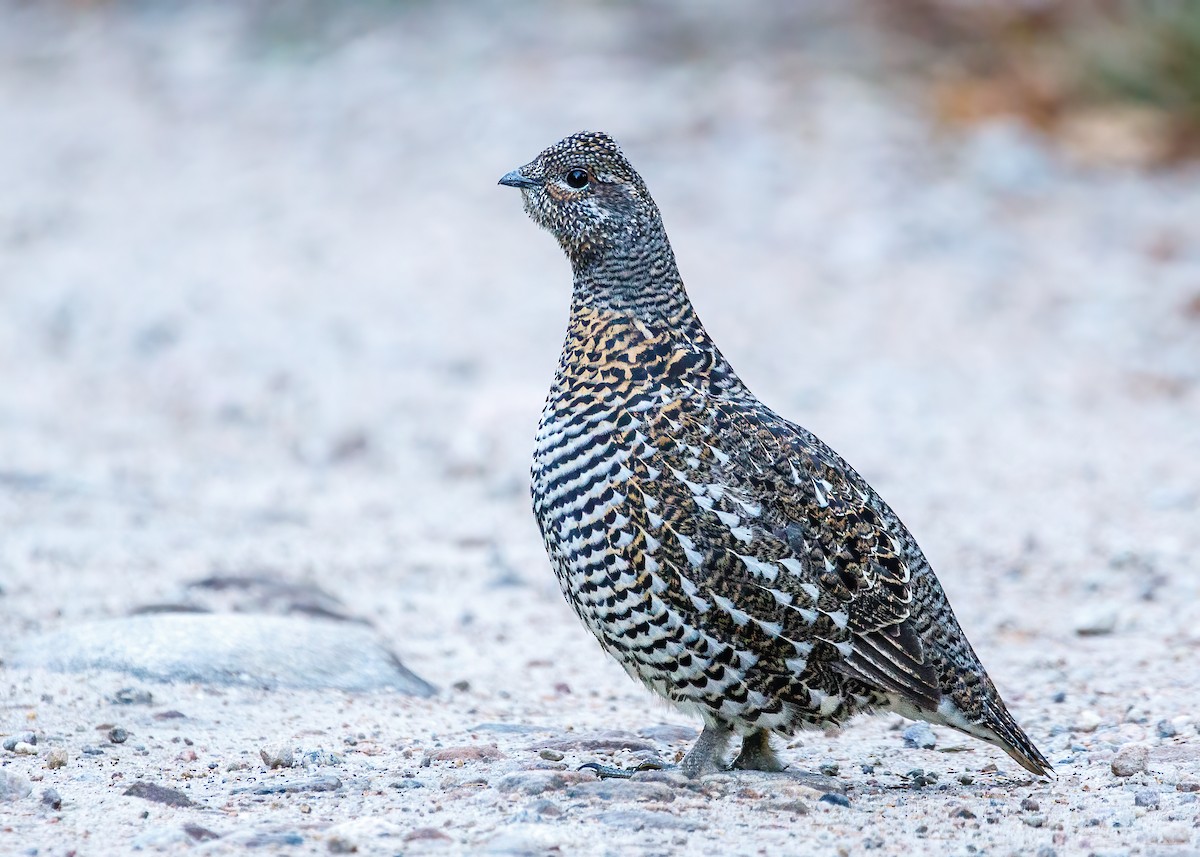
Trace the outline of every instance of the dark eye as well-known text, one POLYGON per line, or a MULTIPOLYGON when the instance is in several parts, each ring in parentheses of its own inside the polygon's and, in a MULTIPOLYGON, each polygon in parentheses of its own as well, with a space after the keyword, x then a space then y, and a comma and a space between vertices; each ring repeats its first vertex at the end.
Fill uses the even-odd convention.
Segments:
POLYGON ((587 172, 581 169, 572 169, 566 174, 565 179, 568 186, 574 189, 582 189, 589 183, 590 178, 587 172))

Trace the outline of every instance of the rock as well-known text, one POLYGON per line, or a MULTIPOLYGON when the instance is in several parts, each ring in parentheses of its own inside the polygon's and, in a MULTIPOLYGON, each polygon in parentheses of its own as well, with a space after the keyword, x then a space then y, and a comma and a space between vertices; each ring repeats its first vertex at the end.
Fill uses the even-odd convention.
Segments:
POLYGON ((1146 788, 1137 790, 1134 800, 1135 806, 1140 807, 1156 809, 1159 807, 1159 793, 1154 788, 1146 788))
POLYGON ((128 732, 123 728, 119 727, 115 727, 108 731, 108 740, 115 744, 122 744, 126 742, 128 738, 128 732))
POLYGON ((650 727, 639 730, 638 734, 647 739, 667 743, 690 741, 694 740, 698 735, 697 730, 689 727, 668 724, 662 724, 650 727))
POLYGON ((616 779, 606 779, 599 781, 580 783, 567 787, 565 794, 569 797, 600 801, 643 802, 667 802, 675 800, 675 790, 661 783, 616 779))
POLYGON ((62 798, 55 788, 48 788, 42 791, 41 800, 42 804, 54 810, 61 810, 62 802, 62 798))
POLYGON ((842 807, 850 807, 852 802, 844 795, 830 792, 822 795, 819 799, 820 802, 842 807))
POLYGON ((443 748, 432 751, 425 757, 431 761, 493 761, 507 758, 504 754, 494 745, 469 745, 443 748))
POLYGON ((182 828, 183 832, 191 839, 198 842, 209 841, 219 839, 221 835, 211 830, 195 824, 185 824, 182 828))
POLYGON ((596 776, 589 772, 551 771, 534 770, 518 772, 504 776, 497 784, 497 789, 504 793, 517 793, 534 796, 550 791, 561 790, 573 785, 588 782, 597 782, 596 776))
POLYGON ((1112 761, 1111 768, 1113 774, 1120 777, 1127 777, 1146 770, 1148 759, 1148 750, 1146 746, 1141 744, 1127 744, 1120 749, 1112 761))
POLYGON ((965 773, 959 775, 958 780, 960 784, 968 786, 974 784, 974 778, 972 775, 965 773))
POLYGON ((607 810, 596 815, 595 819, 604 824, 636 832, 648 829, 658 829, 692 831, 703 829, 703 825, 695 821, 666 812, 643 810, 607 810))
POLYGON ((332 853, 357 853, 372 854, 386 852, 394 853, 400 850, 396 845, 402 839, 404 832, 402 827, 384 818, 372 816, 366 816, 339 823, 327 829, 325 833, 328 850, 332 853))
POLYGON ((424 788, 424 783, 414 778, 410 779, 404 779, 390 782, 389 786, 394 789, 398 790, 402 790, 424 788))
POLYGON ((1110 634, 1115 630, 1118 620, 1118 612, 1115 606, 1107 604, 1088 605, 1076 613, 1073 625, 1076 634, 1083 636, 1097 636, 1110 634))
POLYGON ((642 751, 653 751, 657 749, 652 743, 627 733, 617 732, 610 732, 586 736, 580 736, 548 742, 529 747, 530 750, 547 749, 566 751, 614 752, 619 750, 642 751))
POLYGON ((1081 712, 1078 717, 1074 727, 1078 731, 1086 733, 1094 732, 1103 722, 1101 716, 1093 710, 1088 709, 1081 712))
POLYGON ((269 769, 290 768, 295 765, 294 752, 290 746, 282 745, 272 748, 264 748, 260 749, 259 754, 265 764, 269 769))
POLYGON ((0 802, 14 802, 30 795, 32 791, 32 786, 24 777, 5 768, 0 768, 0 802))
POLYGON ((5 750, 11 752, 16 752, 17 744, 37 745, 37 737, 35 733, 27 731, 7 736, 0 745, 5 750))
POLYGON ((343 786, 340 779, 331 775, 322 775, 317 777, 264 784, 234 789, 234 793, 243 793, 248 792, 261 795, 274 794, 335 791, 343 786))
POLYGON ((311 767, 337 766, 342 765, 344 761, 343 757, 333 752, 327 751, 322 748, 304 752, 299 761, 300 765, 306 768, 311 767))
POLYGON ((194 805, 190 799, 180 791, 144 781, 139 781, 132 785, 122 793, 127 796, 131 796, 176 807, 189 807, 194 805))
POLYGON ((936 736, 928 723, 919 722, 911 725, 903 731, 902 736, 906 746, 916 748, 931 749, 936 746, 936 736))
POLYGON ((62 768, 67 764, 68 758, 67 752, 62 748, 54 748, 46 755, 45 767, 52 770, 62 768))
POLYGON ((37 755, 37 748, 34 744, 23 742, 17 742, 12 749, 15 754, 22 755, 37 755))
POLYGON ((555 730, 529 724, 490 722, 483 722, 472 727, 471 732, 485 731, 503 734, 526 734, 542 732, 551 732, 555 730))
POLYGON ((173 826, 154 826, 142 829, 130 842, 133 851, 155 851, 169 853, 179 853, 184 850, 186 846, 193 842, 183 828, 173 826))
POLYGON ((1025 798, 1021 803, 1021 809, 1025 811, 1035 812, 1039 811, 1040 807, 1037 801, 1031 798, 1025 798))
POLYGON ((549 749, 543 749, 539 752, 539 756, 544 759, 551 761, 562 761, 564 757, 563 753, 557 750, 549 749))
POLYGON ((807 804, 800 800, 793 800, 791 801, 756 804, 755 809, 766 812, 788 812, 794 815, 807 815, 812 811, 807 804))
POLYGON ((292 832, 265 832, 261 833, 253 833, 241 840, 239 844, 249 848, 261 847, 265 848, 296 847, 304 844, 304 839, 300 834, 292 832))
POLYGON ((122 688, 116 692, 110 700, 112 703, 120 705, 151 705, 153 702, 153 697, 151 693, 147 691, 133 688, 122 688))
POLYGON ((391 690, 424 697, 434 693, 434 687, 405 668, 372 630, 359 624, 309 618, 257 615, 165 613, 78 624, 53 633, 33 637, 18 645, 8 662, 13 666, 67 672, 106 670, 126 673, 144 680, 352 691, 391 690))
POLYGON ((678 770, 658 770, 650 769, 646 770, 633 772, 630 779, 635 782, 652 782, 664 784, 675 789, 699 790, 701 786, 697 781, 688 777, 678 770))
POLYGON ((1170 721, 1164 719, 1159 721, 1156 726, 1156 733, 1159 738, 1166 739, 1176 737, 1178 733, 1175 725, 1170 721))
POLYGON ((404 837, 404 842, 427 841, 453 841, 451 836, 438 828, 428 827, 414 829, 404 837))
POLYGON ((1039 828, 1043 827, 1046 821, 1046 817, 1044 815, 1037 813, 1030 813, 1022 817, 1022 822, 1028 826, 1035 828, 1039 828))

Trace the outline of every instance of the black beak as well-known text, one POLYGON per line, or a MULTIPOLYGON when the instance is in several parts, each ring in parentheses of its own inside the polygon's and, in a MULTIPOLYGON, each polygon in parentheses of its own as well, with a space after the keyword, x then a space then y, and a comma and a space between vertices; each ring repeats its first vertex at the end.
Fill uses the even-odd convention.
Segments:
POLYGON ((498 184, 518 188, 534 188, 540 186, 540 182, 526 177, 518 170, 514 170, 509 172, 500 178, 498 184))

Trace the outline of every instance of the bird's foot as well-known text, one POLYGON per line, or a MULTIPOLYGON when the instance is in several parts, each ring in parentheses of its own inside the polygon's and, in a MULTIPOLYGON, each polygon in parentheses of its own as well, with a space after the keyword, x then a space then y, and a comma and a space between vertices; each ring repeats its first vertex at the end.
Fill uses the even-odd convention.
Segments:
POLYGON ((656 760, 646 760, 634 767, 628 769, 592 762, 581 765, 580 770, 589 769, 595 771, 600 778, 620 778, 627 779, 637 772, 651 770, 678 770, 689 778, 693 779, 712 773, 724 772, 728 770, 724 762, 724 754, 732 733, 728 728, 715 726, 706 726, 690 750, 678 765, 668 765, 656 760))
POLYGON ((724 762, 724 754, 732 733, 727 727, 706 725, 691 749, 680 763, 679 768, 688 777, 694 779, 708 774, 722 772, 729 770, 724 762))
POLYGON ((741 750, 731 767, 735 769, 774 772, 783 772, 787 766, 779 760, 770 746, 769 733, 763 729, 743 738, 741 750))

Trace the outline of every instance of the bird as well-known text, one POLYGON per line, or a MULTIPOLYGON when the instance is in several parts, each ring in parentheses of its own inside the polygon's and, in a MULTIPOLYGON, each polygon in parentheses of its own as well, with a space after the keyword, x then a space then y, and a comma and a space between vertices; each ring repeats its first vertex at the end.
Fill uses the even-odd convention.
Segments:
POLYGON ((521 191, 526 214, 555 237, 572 266, 573 282, 566 339, 537 429, 531 474, 532 507, 553 570, 571 609, 626 672, 681 711, 700 718, 704 727, 678 767, 691 778, 726 769, 785 771, 770 736, 839 726, 857 713, 886 711, 950 727, 996 746, 1034 775, 1051 776, 1051 765, 1011 715, 960 626, 942 587, 910 531, 863 477, 815 434, 775 413, 749 390, 702 326, 685 288, 658 208, 641 177, 609 134, 591 131, 568 135, 498 181, 521 191), (741 741, 731 766, 726 759, 735 736, 741 741))

